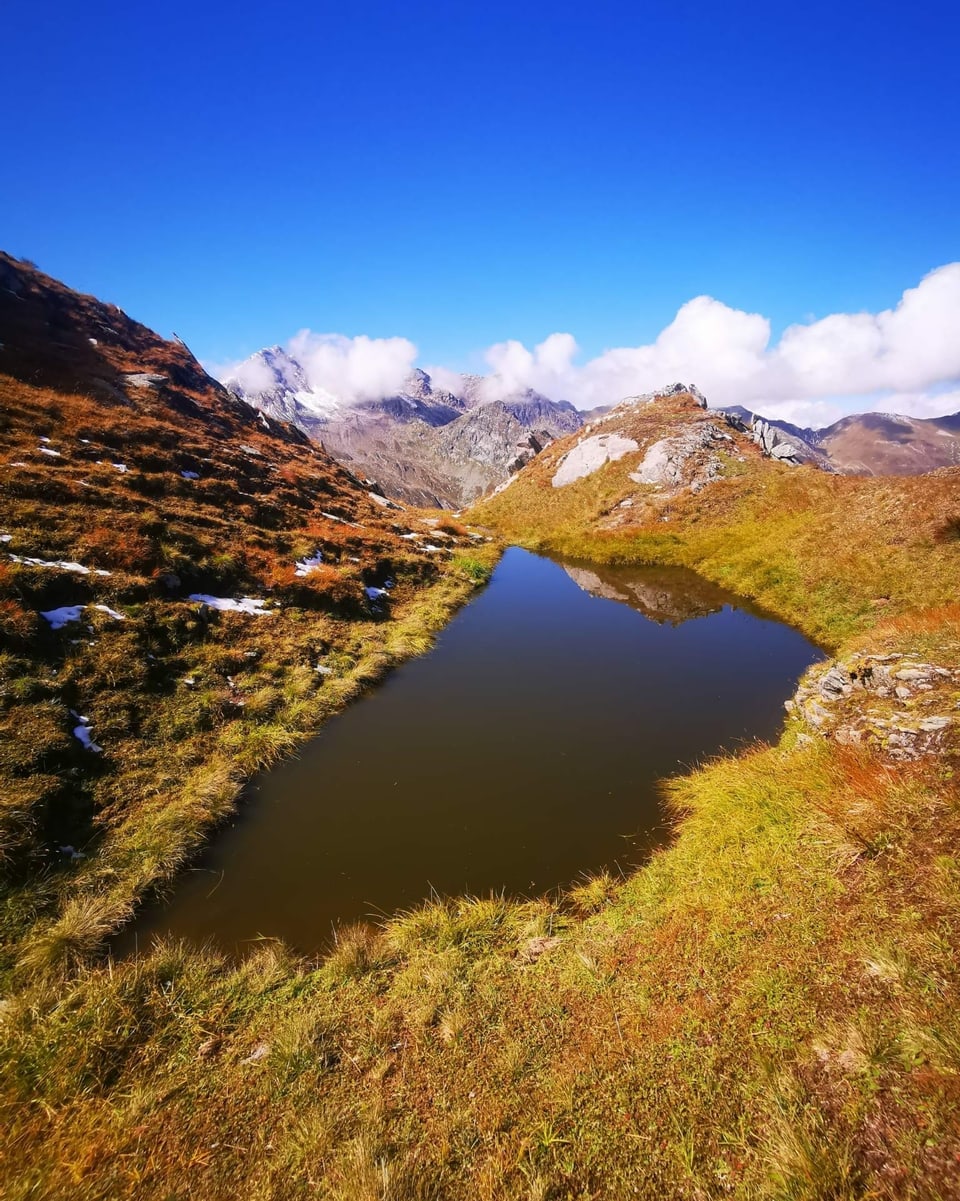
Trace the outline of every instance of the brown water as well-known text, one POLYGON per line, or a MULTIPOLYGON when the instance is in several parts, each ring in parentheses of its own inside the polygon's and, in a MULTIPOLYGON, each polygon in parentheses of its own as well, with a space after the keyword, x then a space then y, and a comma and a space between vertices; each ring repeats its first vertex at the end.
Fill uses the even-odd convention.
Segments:
POLYGON ((657 781, 743 740, 774 737, 782 724, 782 704, 819 651, 796 631, 757 613, 721 589, 682 569, 615 569, 555 562, 514 548, 506 552, 488 587, 449 624, 430 653, 399 668, 385 683, 332 721, 298 755, 254 781, 233 824, 220 832, 202 862, 179 877, 169 902, 146 910, 119 949, 143 948, 154 934, 169 933, 241 952, 260 936, 278 936, 306 953, 328 944, 334 925, 415 905, 433 892, 532 895, 572 882, 583 872, 631 867, 670 835, 658 801, 657 781))

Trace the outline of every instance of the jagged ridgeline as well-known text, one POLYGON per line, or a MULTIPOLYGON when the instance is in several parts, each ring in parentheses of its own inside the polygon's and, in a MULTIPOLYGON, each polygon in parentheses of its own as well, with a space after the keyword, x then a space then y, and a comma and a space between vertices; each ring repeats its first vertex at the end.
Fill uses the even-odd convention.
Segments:
POLYGON ((336 458, 367 478, 375 479, 387 494, 414 504, 456 509, 474 500, 509 477, 557 437, 578 429, 585 418, 570 402, 551 400, 532 390, 509 392, 495 387, 495 381, 474 376, 463 377, 457 393, 438 387, 423 370, 413 370, 399 394, 351 402, 311 385, 302 364, 279 346, 259 351, 225 382, 232 393, 262 412, 290 422, 324 446, 336 458))
POLYGON ((0 711, 0 860, 8 904, 0 971, 8 973, 19 958, 43 968, 77 959, 126 919, 136 897, 171 873, 231 806, 240 781, 287 750, 392 663, 427 646, 431 634, 483 576, 491 555, 463 526, 403 507, 371 491, 296 428, 257 412, 208 376, 183 342, 164 340, 113 306, 73 292, 24 263, 0 255, 0 617, 3 633, 0 711))
MULTIPOLYGON (((223 381, 234 395, 266 414, 292 423, 358 474, 374 480, 387 495, 415 504, 459 508, 502 486, 512 475, 553 442, 606 415, 610 404, 582 413, 567 401, 548 398, 531 390, 512 392, 498 377, 460 376, 454 392, 440 387, 425 372, 415 369, 397 394, 360 400, 341 397, 311 382, 307 369, 288 351, 278 346, 256 352, 223 381)), ((853 474, 916 474, 960 463, 960 414, 930 420, 880 413, 856 414, 822 429, 804 428, 758 415, 739 405, 726 405, 716 418, 750 435, 766 453, 790 463, 812 463, 824 470, 853 474)))

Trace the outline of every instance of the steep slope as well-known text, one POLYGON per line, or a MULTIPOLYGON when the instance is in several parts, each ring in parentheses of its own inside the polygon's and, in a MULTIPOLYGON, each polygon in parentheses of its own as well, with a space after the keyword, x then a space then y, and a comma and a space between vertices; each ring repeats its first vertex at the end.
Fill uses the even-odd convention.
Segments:
POLYGON ((298 430, 255 412, 206 375, 181 342, 166 342, 116 309, 75 292, 5 255, 0 260, 0 610, 5 648, 0 660, 0 875, 6 903, 0 976, 23 954, 40 967, 79 957, 125 918, 142 891, 168 876, 231 806, 241 780, 288 749, 392 662, 425 646, 429 634, 472 588, 483 552, 471 549, 463 565, 454 548, 475 540, 435 529, 437 519, 387 506, 298 430))
POLYGON ((265 413, 293 423, 358 475, 375 481, 388 495, 415 504, 457 509, 508 477, 510 472, 556 437, 579 428, 583 419, 571 403, 553 401, 531 390, 501 397, 489 379, 467 375, 458 394, 437 387, 426 372, 414 370, 398 394, 381 398, 347 400, 310 386, 304 368, 279 346, 257 352, 224 382, 232 394, 265 413), (469 454, 471 444, 477 450, 476 458, 469 454))

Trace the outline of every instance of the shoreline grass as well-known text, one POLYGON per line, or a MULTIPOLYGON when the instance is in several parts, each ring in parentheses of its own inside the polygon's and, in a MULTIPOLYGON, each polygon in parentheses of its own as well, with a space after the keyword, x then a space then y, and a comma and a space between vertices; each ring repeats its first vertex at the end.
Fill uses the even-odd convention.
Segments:
MULTIPOLYGON (((0 1008, 0 1103, 5 1123, 0 1170, 10 1198, 272 1197, 410 1201, 621 1201, 626 1197, 816 1201, 939 1199, 960 1194, 960 793, 954 730, 935 754, 895 764, 881 746, 847 746, 817 734, 794 712, 777 742, 719 758, 664 785, 677 824, 675 841, 628 878, 584 880, 564 896, 513 903, 501 897, 437 898, 382 925, 344 930, 327 958, 308 964, 272 942, 241 963, 169 941, 133 961, 78 966, 62 978, 25 980, 0 1008)), ((909 655, 960 673, 957 547, 940 533, 960 498, 955 472, 907 481, 841 481, 763 464, 675 505, 663 526, 598 528, 614 516, 626 483, 618 469, 567 495, 548 490, 549 457, 467 517, 487 521, 507 540, 604 561, 648 560, 694 566, 840 651, 909 655)), ((936 696, 945 706, 960 701, 950 675, 936 696)))

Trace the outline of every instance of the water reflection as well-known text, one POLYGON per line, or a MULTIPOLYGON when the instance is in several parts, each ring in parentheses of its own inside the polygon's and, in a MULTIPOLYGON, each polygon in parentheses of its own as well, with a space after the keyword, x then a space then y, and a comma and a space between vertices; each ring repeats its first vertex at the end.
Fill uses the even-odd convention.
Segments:
POLYGON ((487 588, 446 627, 432 652, 394 672, 383 685, 328 724, 298 755, 254 781, 233 826, 220 832, 202 862, 178 880, 171 902, 144 913, 126 947, 157 932, 213 940, 228 950, 245 947, 260 935, 281 937, 307 953, 328 942, 332 924, 413 905, 436 892, 535 894, 573 881, 581 872, 634 863, 669 835, 659 802, 658 781, 747 738, 774 737, 782 721, 782 703, 818 651, 796 631, 760 616, 688 571, 563 565, 514 548, 506 553, 487 588))
POLYGON ((567 575, 583 590, 594 596, 627 604, 652 621, 676 626, 688 620, 717 612, 735 600, 729 592, 683 568, 653 567, 644 569, 562 563, 567 575))

